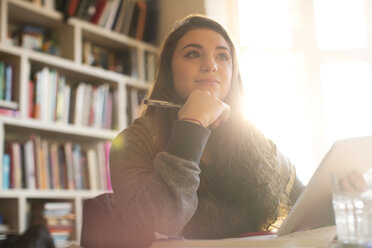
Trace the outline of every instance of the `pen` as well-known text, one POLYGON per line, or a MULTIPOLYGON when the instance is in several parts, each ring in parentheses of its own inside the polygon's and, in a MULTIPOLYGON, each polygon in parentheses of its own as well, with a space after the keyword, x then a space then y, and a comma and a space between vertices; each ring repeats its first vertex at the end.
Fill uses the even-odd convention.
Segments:
POLYGON ((160 107, 173 108, 181 108, 182 106, 182 105, 166 101, 159 100, 147 99, 145 101, 144 99, 144 104, 154 106, 160 107))

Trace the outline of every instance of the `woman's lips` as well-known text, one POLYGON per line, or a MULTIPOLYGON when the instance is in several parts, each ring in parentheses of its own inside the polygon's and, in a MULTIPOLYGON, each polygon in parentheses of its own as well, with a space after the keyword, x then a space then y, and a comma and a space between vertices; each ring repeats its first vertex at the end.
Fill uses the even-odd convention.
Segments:
POLYGON ((195 80, 196 83, 205 84, 219 84, 219 81, 216 79, 212 78, 208 78, 206 79, 199 79, 195 80))

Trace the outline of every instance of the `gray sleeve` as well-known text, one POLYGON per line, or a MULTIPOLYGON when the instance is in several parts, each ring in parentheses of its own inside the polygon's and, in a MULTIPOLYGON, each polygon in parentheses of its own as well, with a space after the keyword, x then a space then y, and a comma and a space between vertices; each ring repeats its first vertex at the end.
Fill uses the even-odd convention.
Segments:
POLYGON ((199 161, 210 134, 210 130, 189 122, 181 121, 176 121, 164 150, 156 154, 154 159, 150 154, 152 138, 147 134, 145 129, 138 128, 125 131, 114 140, 110 153, 110 169, 115 201, 115 221, 117 226, 122 228, 119 239, 123 247, 145 246, 154 241, 154 232, 172 236, 179 234, 196 211, 198 201, 196 192, 199 185, 199 161))

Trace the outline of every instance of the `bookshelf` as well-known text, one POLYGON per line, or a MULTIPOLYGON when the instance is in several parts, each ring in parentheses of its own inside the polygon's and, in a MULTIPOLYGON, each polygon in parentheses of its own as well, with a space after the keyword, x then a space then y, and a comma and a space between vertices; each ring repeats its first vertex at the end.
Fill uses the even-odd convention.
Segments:
MULTIPOLYGON (((107 172, 108 165, 107 152, 111 141, 119 131, 127 126, 134 116, 133 110, 139 106, 130 106, 139 101, 131 98, 138 92, 144 93, 149 87, 158 50, 155 46, 107 28, 103 23, 95 24, 72 16, 66 20, 63 13, 46 7, 35 5, 32 1, 10 0, 0 0, 0 61, 6 66, 11 65, 11 97, 7 99, 0 99, 0 215, 11 232, 23 233, 31 224, 45 223, 43 216, 43 206, 50 202, 68 202, 72 207, 71 213, 74 217, 72 231, 68 237, 69 242, 79 244, 82 221, 82 209, 84 200, 111 190, 107 172), (58 47, 49 46, 49 50, 33 47, 38 37, 30 26, 41 28, 58 41, 58 47), (73 168, 72 178, 68 177, 69 165, 73 168), (109 54, 104 61, 99 54, 103 52, 109 54), (106 63, 114 58, 115 64, 106 63), (66 158, 71 155, 71 161, 66 158), (90 64, 91 58, 94 63, 90 64)), ((118 1, 112 0, 111 5, 118 1)))

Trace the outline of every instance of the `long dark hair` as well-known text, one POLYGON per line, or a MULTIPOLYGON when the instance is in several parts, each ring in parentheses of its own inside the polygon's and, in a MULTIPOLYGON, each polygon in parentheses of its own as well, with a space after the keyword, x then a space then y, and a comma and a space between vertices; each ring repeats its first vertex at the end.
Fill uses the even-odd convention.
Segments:
MULTIPOLYGON (((184 100, 177 96, 173 85, 171 61, 178 41, 189 31, 195 29, 210 29, 222 35, 228 44, 231 52, 232 60, 232 76, 231 87, 228 95, 224 101, 230 105, 231 111, 229 120, 213 130, 208 142, 208 148, 212 154, 213 164, 221 165, 212 170, 202 168, 200 191, 204 191, 217 197, 221 194, 231 194, 220 187, 226 182, 237 187, 239 191, 246 191, 243 198, 239 195, 237 205, 246 206, 247 211, 256 211, 255 218, 252 222, 255 229, 265 229, 268 224, 272 223, 277 219, 280 206, 288 203, 284 190, 285 186, 278 162, 276 146, 269 140, 250 122, 243 118, 242 105, 243 89, 234 45, 225 29, 215 21, 202 15, 191 15, 178 22, 162 44, 153 86, 149 91, 147 98, 165 100, 182 104, 184 100), (209 173, 219 174, 218 176, 209 173)), ((145 106, 143 116, 150 116, 155 120, 158 135, 157 139, 159 150, 163 148, 172 128, 173 123, 177 118, 177 110, 173 109, 157 108, 150 106, 145 106)))

